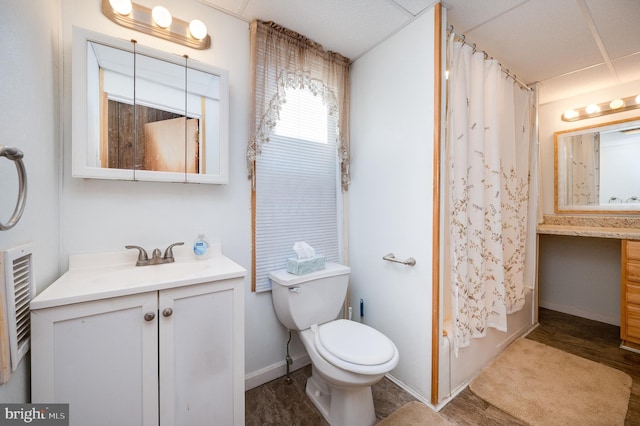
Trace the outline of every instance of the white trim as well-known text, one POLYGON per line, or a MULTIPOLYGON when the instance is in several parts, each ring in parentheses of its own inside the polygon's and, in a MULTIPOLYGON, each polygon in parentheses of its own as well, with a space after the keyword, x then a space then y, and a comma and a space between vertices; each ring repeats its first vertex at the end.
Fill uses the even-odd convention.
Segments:
POLYGON ((623 343, 621 343, 619 347, 622 349, 630 351, 636 353, 640 354, 640 350, 635 348, 631 347, 628 346, 623 343))
POLYGON ((614 316, 588 311, 572 306, 541 300, 539 302, 539 307, 563 313, 580 317, 620 327, 620 316, 614 316))
MULTIPOLYGON (((277 379, 286 375, 286 363, 284 360, 268 366, 256 371, 246 374, 245 375, 245 392, 249 390, 271 381, 277 379)), ((293 358, 293 362, 290 369, 290 373, 308 365, 311 363, 310 357, 306 354, 295 356, 293 358)))

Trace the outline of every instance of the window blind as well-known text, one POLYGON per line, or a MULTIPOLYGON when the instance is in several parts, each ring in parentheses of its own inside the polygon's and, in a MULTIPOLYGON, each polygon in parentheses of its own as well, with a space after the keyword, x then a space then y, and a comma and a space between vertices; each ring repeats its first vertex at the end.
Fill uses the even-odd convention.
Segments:
POLYGON ((288 89, 287 102, 283 104, 280 119, 268 142, 263 145, 261 154, 256 158, 256 181, 255 270, 257 292, 269 290, 272 286, 268 276, 269 272, 286 268, 287 258, 297 257, 292 245, 298 241, 305 241, 315 249, 317 255, 325 256, 328 262, 338 262, 340 258, 340 230, 341 216, 338 199, 339 189, 339 177, 335 118, 328 114, 326 108, 318 110, 318 102, 322 105, 322 99, 307 91, 288 89))

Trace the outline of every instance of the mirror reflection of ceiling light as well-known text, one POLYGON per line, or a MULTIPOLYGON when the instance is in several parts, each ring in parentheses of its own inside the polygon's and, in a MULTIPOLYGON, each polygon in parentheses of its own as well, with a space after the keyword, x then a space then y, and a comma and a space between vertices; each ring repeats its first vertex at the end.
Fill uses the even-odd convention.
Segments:
POLYGON ((579 108, 575 108, 565 111, 561 117, 563 121, 574 121, 591 118, 614 113, 640 108, 640 95, 636 95, 628 97, 615 99, 607 102, 595 104, 591 104, 587 106, 579 108))
POLYGON ((196 49, 208 49, 211 44, 211 38, 207 33, 207 28, 203 21, 195 19, 189 23, 171 16, 171 12, 166 7, 156 6, 152 9, 133 3, 129 0, 102 0, 102 13, 112 21, 122 26, 189 47, 196 49))

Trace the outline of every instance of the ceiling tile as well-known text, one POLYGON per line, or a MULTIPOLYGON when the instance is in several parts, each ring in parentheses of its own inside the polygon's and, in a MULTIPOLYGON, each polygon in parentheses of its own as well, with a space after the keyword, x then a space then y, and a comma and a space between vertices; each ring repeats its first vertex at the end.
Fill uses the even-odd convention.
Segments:
POLYGON ((586 3, 591 13, 598 32, 611 59, 619 58, 633 53, 640 52, 640 0, 617 0, 613 2, 609 1, 593 0, 586 0, 586 3))
POLYGON ((581 93, 591 92, 618 84, 606 65, 602 64, 588 69, 545 80, 541 84, 539 92, 539 103, 543 104, 575 96, 581 93))
MULTIPOLYGON (((552 87, 560 94, 575 93, 640 78, 638 74, 640 54, 632 55, 640 50, 640 0, 441 0, 447 12, 447 22, 454 25, 455 29, 499 61, 522 81, 530 83, 540 81, 544 83, 543 92, 550 95, 552 87), (579 7, 581 3, 586 4, 591 13, 599 34, 616 70, 615 75, 605 66, 600 66, 604 60, 579 7)), ((197 0, 203 3, 250 21, 255 18, 274 21, 354 60, 403 27, 425 8, 431 7, 436 0, 197 0)))
POLYGON ((325 0, 321 1, 309 0, 251 0, 243 13, 244 18, 251 19, 272 20, 281 25, 299 33, 323 45, 325 49, 337 52, 352 59, 357 57, 398 29, 407 21, 410 15, 388 0, 325 0))
POLYGON ((419 13, 435 4, 439 0, 391 0, 409 12, 414 16, 418 15, 419 13))
POLYGON ((483 25, 465 34, 481 48, 486 50, 488 54, 497 58, 505 66, 518 75, 520 80, 528 83, 548 79, 577 69, 581 69, 601 63, 602 57, 576 3, 572 1, 537 0, 524 3, 519 7, 514 8, 492 20, 490 25, 483 25))
POLYGON ((620 84, 635 81, 640 81, 640 52, 627 56, 621 59, 613 61, 613 65, 616 71, 617 76, 620 84))
POLYGON ((231 0, 198 0, 201 2, 217 9, 226 11, 232 14, 240 16, 242 12, 242 8, 244 7, 245 1, 231 0))
POLYGON ((489 1, 467 0, 445 0, 441 2, 447 10, 447 19, 449 23, 454 25, 456 31, 464 33, 490 21, 494 18, 528 1, 529 0, 493 0, 489 1))

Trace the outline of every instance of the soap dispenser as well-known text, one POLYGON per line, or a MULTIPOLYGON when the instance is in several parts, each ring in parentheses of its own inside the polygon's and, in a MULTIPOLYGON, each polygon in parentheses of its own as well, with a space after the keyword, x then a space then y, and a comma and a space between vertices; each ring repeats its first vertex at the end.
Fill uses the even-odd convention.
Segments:
POLYGON ((206 237, 204 233, 200 233, 194 242, 193 249, 195 255, 197 260, 203 260, 209 258, 209 242, 206 237))

